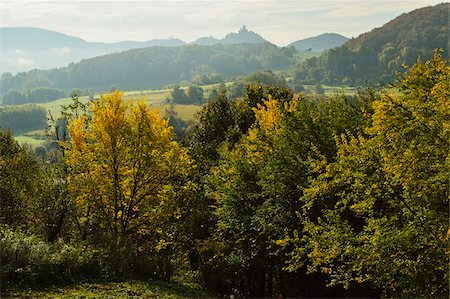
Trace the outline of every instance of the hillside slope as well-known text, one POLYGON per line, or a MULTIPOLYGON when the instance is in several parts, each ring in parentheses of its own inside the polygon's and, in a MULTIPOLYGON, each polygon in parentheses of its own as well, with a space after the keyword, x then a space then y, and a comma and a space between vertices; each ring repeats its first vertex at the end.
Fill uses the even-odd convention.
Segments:
MULTIPOLYGON (((0 72, 9 72, 13 73, 27 71, 34 69, 47 69, 64 66, 72 62, 77 62, 81 60, 98 56, 140 48, 155 46, 162 46, 169 47, 186 45, 185 41, 176 38, 160 39, 154 39, 146 41, 124 41, 112 43, 92 42, 87 41, 80 38, 49 30, 31 27, 0 27, 0 50, 2 54, 0 58, 0 72)), ((237 33, 231 32, 221 39, 216 39, 212 37, 204 37, 190 43, 200 45, 229 44, 250 43, 269 43, 259 35, 243 26, 237 33)))
POLYGON ((186 43, 178 39, 171 38, 167 39, 155 39, 142 42, 132 41, 125 41, 113 43, 90 42, 80 38, 49 30, 39 28, 27 27, 4 27, 0 29, 0 50, 2 54, 0 58, 0 71, 12 73, 26 71, 36 68, 41 69, 46 69, 64 66, 71 62, 76 62, 82 59, 138 48, 142 48, 152 46, 180 46, 186 43))
POLYGON ((419 55, 424 59, 432 58, 432 50, 439 48, 444 50, 443 56, 448 58, 449 48, 449 2, 434 6, 421 8, 408 13, 403 14, 382 26, 348 41, 342 46, 325 52, 320 57, 307 60, 298 67, 295 77, 298 82, 306 83, 342 83, 347 84, 351 83, 362 84, 366 81, 377 83, 394 81, 396 71, 404 71, 401 64, 412 65, 419 55))
POLYGON ((21 90, 41 86, 45 86, 62 89, 69 91, 74 88, 93 89, 100 91, 108 90, 114 85, 120 89, 127 90, 153 88, 171 84, 178 83, 183 80, 191 80, 197 76, 215 76, 219 74, 226 77, 240 75, 245 75, 258 70, 269 69, 280 70, 295 65, 297 51, 293 48, 281 48, 269 43, 263 43, 253 44, 247 43, 245 44, 232 44, 226 45, 220 44, 209 46, 187 45, 179 47, 151 47, 131 50, 83 60, 78 63, 72 63, 65 67, 42 71, 34 70, 14 76, 10 74, 3 74, 0 80, 0 94, 4 94, 13 89, 21 90))
POLYGON ((325 33, 320 35, 313 37, 302 39, 289 44, 289 46, 294 46, 297 50, 302 51, 310 49, 313 51, 321 51, 329 49, 340 46, 350 39, 339 34, 333 33, 325 33))
POLYGON ((237 33, 233 32, 228 33, 225 37, 221 39, 217 39, 211 36, 209 37, 202 37, 192 42, 191 44, 202 45, 227 44, 233 44, 248 43, 252 44, 263 43, 270 43, 254 31, 248 30, 245 24, 237 33))

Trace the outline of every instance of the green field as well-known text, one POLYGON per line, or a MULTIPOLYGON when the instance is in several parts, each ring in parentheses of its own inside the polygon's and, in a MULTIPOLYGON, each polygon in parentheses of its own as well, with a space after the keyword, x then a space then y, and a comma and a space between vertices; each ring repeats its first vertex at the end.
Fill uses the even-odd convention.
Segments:
POLYGON ((47 288, 25 288, 9 290, 1 293, 1 298, 165 298, 169 299, 184 298, 211 298, 212 296, 199 288, 198 286, 190 284, 170 283, 158 281, 129 281, 125 282, 89 283, 83 283, 75 285, 46 287, 47 288))
MULTIPOLYGON (((159 111, 161 117, 165 117, 166 111, 170 106, 166 100, 170 97, 171 89, 167 89, 128 91, 124 92, 125 98, 137 101, 142 100, 159 111)), ((60 117, 61 107, 64 105, 68 105, 72 103, 72 98, 63 98, 57 100, 45 103, 40 103, 37 105, 42 107, 50 113, 55 118, 60 117)), ((29 131, 19 136, 16 136, 16 140, 21 144, 27 144, 33 147, 36 147, 42 145, 46 142, 45 134, 31 134, 29 131)), ((192 120, 194 116, 201 108, 201 106, 195 105, 175 105, 175 110, 178 114, 179 117, 187 121, 192 120)), ((322 86, 326 96, 331 96, 336 93, 342 93, 348 95, 352 95, 356 93, 356 89, 351 87, 322 86)), ((219 88, 220 84, 212 84, 210 85, 202 86, 206 97, 207 97, 212 90, 219 88)), ((306 84, 304 93, 309 94, 314 94, 314 85, 308 86, 306 84)), ((86 103, 90 99, 86 96, 79 98, 81 102, 86 103)), ((228 82, 224 84, 229 87, 233 82, 228 82)))
MULTIPOLYGON (((161 117, 165 116, 167 109, 171 106, 167 103, 166 99, 170 97, 171 89, 162 89, 158 90, 153 90, 131 91, 124 92, 125 98, 137 101, 144 100, 149 106, 153 107, 159 111, 161 117)), ((45 133, 42 129, 41 131, 26 132, 14 138, 21 144, 27 144, 34 148, 44 144, 47 140, 45 133)), ((59 118, 63 105, 66 106, 72 103, 72 98, 63 98, 54 101, 43 103, 39 103, 38 106, 42 107, 51 114, 52 118, 59 118)), ((175 105, 175 110, 178 114, 179 117, 187 121, 192 120, 194 116, 201 108, 201 106, 195 105, 175 105)), ((201 87, 205 90, 205 94, 207 94, 213 89, 219 86, 216 84, 201 87)), ((85 96, 78 99, 82 102, 85 103, 89 101, 89 97, 85 96)))
POLYGON ((36 139, 36 138, 24 135, 20 135, 14 137, 20 145, 28 145, 34 148, 41 146, 43 146, 47 140, 43 139, 36 139))
MULTIPOLYGON (((136 101, 143 100, 150 106, 157 108, 160 112, 161 116, 164 116, 166 110, 169 106, 166 99, 170 98, 171 89, 161 89, 157 90, 151 90, 129 91, 124 92, 125 99, 132 99, 136 101)), ((38 105, 50 112, 53 117, 58 117, 60 114, 62 105, 68 105, 72 102, 71 98, 64 98, 45 103, 39 103, 38 105)), ((192 119, 195 113, 200 110, 200 106, 196 105, 176 105, 175 109, 184 120, 188 120, 192 119)), ((202 86, 207 96, 212 89, 218 88, 219 84, 212 84, 210 85, 202 86)), ((84 103, 88 102, 88 97, 79 97, 80 101, 84 103)), ((231 84, 229 81, 227 84, 231 84)), ((95 96, 99 98, 99 95, 95 96)))

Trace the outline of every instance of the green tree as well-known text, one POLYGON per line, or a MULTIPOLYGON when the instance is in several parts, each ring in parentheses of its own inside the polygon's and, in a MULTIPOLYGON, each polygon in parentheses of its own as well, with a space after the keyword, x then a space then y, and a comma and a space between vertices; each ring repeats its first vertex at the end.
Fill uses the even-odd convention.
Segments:
POLYGON ((32 206, 36 189, 35 181, 37 180, 39 171, 38 165, 35 159, 23 148, 16 142, 10 131, 6 131, 0 130, 0 193, 1 197, 0 212, 0 223, 12 226, 17 226, 29 223, 33 220, 33 216, 29 212, 30 206, 32 206))
POLYGON ((368 283, 381 289, 386 296, 409 296, 444 297, 448 292, 448 188, 449 146, 448 137, 450 125, 449 118, 448 86, 450 69, 439 53, 435 53, 434 59, 423 63, 419 60, 397 84, 400 93, 384 92, 373 104, 374 111, 371 117, 371 125, 365 130, 368 135, 360 134, 349 136, 342 135, 337 141, 338 149, 336 162, 329 163, 324 159, 312 162, 319 175, 305 192, 304 200, 304 236, 293 256, 292 269, 306 259, 311 271, 319 271, 331 275, 330 283, 350 287, 356 283, 368 283))
POLYGON ((171 93, 171 98, 173 102, 181 104, 186 104, 184 103, 188 102, 188 97, 186 94, 185 90, 181 88, 180 87, 179 85, 175 85, 172 90, 171 93))
POLYGON ((201 104, 204 100, 203 94, 203 90, 201 87, 194 85, 190 85, 188 88, 187 93, 186 93, 189 103, 197 104, 201 104))
POLYGON ((188 124, 186 121, 179 117, 178 113, 175 108, 176 107, 174 103, 171 103, 169 107, 169 108, 166 109, 164 119, 168 120, 168 125, 173 127, 174 133, 178 140, 183 139, 186 130, 188 126, 188 124))

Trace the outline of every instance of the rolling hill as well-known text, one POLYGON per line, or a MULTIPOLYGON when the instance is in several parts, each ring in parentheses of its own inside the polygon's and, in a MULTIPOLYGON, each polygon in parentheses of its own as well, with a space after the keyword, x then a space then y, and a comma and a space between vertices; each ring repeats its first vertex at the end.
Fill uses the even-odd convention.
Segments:
POLYGON ((49 30, 39 28, 27 27, 5 27, 0 29, 0 48, 2 55, 0 59, 0 71, 13 73, 27 71, 35 68, 42 69, 46 69, 64 66, 71 62, 75 62, 85 58, 89 58, 106 54, 123 51, 136 48, 141 48, 153 46, 180 46, 185 44, 183 40, 173 38, 165 39, 155 39, 143 42, 131 41, 127 41, 112 43, 89 42, 80 38, 49 30))
POLYGON ((39 86, 57 88, 69 91, 75 88, 102 91, 108 90, 113 86, 123 90, 149 89, 177 83, 185 80, 189 81, 198 76, 215 77, 222 76, 226 78, 232 76, 246 75, 252 72, 266 69, 283 70, 295 65, 297 60, 297 51, 292 47, 285 47, 281 48, 269 43, 245 43, 243 44, 218 44, 209 46, 187 45, 176 47, 150 47, 130 50, 82 60, 77 63, 72 63, 65 67, 46 70, 34 70, 14 76, 9 73, 2 74, 0 81, 0 94, 4 95, 11 90, 28 90, 39 86))
POLYGON ((313 37, 302 39, 289 44, 289 46, 294 46, 297 50, 301 51, 305 51, 309 49, 312 51, 321 51, 329 49, 340 46, 350 39, 339 34, 333 33, 325 33, 320 35, 313 37))
POLYGON ((217 39, 211 36, 209 37, 202 37, 192 42, 192 44, 203 45, 226 44, 224 45, 230 44, 251 43, 249 44, 264 43, 270 43, 254 31, 248 30, 245 25, 236 33, 232 32, 227 34, 223 39, 217 39))
MULTIPOLYGON (((113 43, 90 42, 80 38, 49 30, 39 28, 27 27, 4 27, 0 29, 0 48, 2 55, 0 58, 0 72, 9 72, 13 73, 27 71, 34 69, 47 69, 64 66, 72 62, 77 62, 84 59, 127 50, 141 48, 156 46, 172 47, 173 46, 182 46, 187 43, 177 38, 159 39, 154 39, 142 42, 134 41, 124 41, 113 43)), ((191 44, 204 45, 249 43, 268 43, 261 36, 243 26, 237 33, 231 32, 221 39, 216 39, 212 37, 202 37, 191 44)))
POLYGON ((438 5, 418 9, 401 15, 382 26, 348 41, 339 47, 328 50, 319 57, 307 60, 300 65, 296 71, 295 80, 300 83, 307 83, 354 84, 361 85, 366 81, 374 83, 384 83, 393 81, 396 73, 404 71, 402 64, 411 65, 415 63, 419 55, 424 59, 432 58, 434 49, 443 49, 445 58, 449 55, 449 17, 450 3, 443 3, 438 5))

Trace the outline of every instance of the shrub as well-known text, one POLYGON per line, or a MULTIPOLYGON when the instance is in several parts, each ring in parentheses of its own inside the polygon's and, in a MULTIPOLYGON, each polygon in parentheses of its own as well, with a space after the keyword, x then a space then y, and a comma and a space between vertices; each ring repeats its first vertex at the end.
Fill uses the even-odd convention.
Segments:
POLYGON ((109 276, 110 271, 108 265, 106 255, 100 251, 80 244, 75 245, 66 243, 60 239, 54 243, 48 243, 44 241, 38 236, 19 230, 14 230, 4 226, 0 228, 0 257, 2 265, 0 272, 0 276, 2 283, 2 287, 10 285, 16 285, 51 284, 65 282, 70 282, 82 278, 105 278, 109 276))

